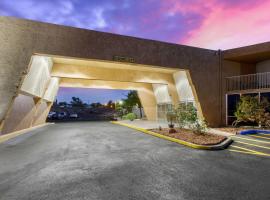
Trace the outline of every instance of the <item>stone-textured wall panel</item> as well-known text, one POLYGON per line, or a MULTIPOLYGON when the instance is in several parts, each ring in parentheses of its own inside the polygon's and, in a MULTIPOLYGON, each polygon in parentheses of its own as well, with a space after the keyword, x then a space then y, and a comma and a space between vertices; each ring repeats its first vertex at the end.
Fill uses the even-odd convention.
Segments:
POLYGON ((33 56, 32 59, 28 72, 23 81, 22 85, 20 89, 21 91, 29 94, 36 97, 42 98, 45 92, 50 80, 50 73, 52 66, 52 62, 49 58, 41 56, 33 56))
POLYGON ((170 97, 168 89, 168 85, 160 84, 152 84, 153 89, 154 93, 157 103, 172 103, 171 97, 170 97))
POLYGON ((59 78, 55 77, 51 78, 47 89, 44 95, 43 99, 44 99, 50 102, 53 102, 56 97, 59 87, 59 78))
POLYGON ((35 115, 33 119, 32 126, 35 126, 40 125, 45 123, 49 112, 50 110, 50 106, 51 108, 50 104, 43 100, 41 102, 37 104, 36 109, 35 115))
POLYGON ((29 96, 26 96, 21 94, 16 97, 9 113, 5 121, 1 134, 5 134, 16 131, 24 129, 29 128, 31 127, 32 121, 36 111, 35 102, 33 98, 29 96))

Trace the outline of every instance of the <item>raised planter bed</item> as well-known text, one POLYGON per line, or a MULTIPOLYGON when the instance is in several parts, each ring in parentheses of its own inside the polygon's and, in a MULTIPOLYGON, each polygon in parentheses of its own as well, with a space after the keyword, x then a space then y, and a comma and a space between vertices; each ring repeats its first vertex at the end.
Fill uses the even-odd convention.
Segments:
POLYGON ((167 136, 195 144, 202 145, 214 145, 222 143, 226 138, 225 136, 217 135, 209 133, 201 134, 196 134, 191 131, 192 130, 176 128, 174 129, 178 132, 174 133, 169 133, 169 128, 162 128, 161 130, 157 129, 150 129, 150 131, 167 136))
POLYGON ((207 133, 204 135, 197 135, 193 133, 189 130, 183 129, 178 129, 178 133, 169 133, 169 129, 164 129, 164 132, 159 130, 160 129, 146 129, 132 125, 126 123, 114 121, 110 122, 112 123, 128 127, 139 131, 156 137, 161 138, 166 140, 184 145, 192 148, 204 150, 221 150, 225 149, 233 142, 231 138, 230 137, 228 138, 224 136, 215 135, 213 134, 207 133), (181 130, 185 130, 184 131, 180 133, 181 130), (189 135, 187 134, 191 134, 191 136, 189 135))

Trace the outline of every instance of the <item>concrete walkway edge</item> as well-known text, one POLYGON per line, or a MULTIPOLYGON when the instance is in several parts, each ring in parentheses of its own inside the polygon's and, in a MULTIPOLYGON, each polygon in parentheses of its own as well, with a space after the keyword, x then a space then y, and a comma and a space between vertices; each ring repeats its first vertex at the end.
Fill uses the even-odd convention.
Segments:
POLYGON ((4 135, 0 135, 0 143, 2 143, 8 140, 23 134, 36 129, 39 128, 49 125, 53 124, 55 123, 47 123, 39 125, 36 126, 21 130, 9 133, 4 135))

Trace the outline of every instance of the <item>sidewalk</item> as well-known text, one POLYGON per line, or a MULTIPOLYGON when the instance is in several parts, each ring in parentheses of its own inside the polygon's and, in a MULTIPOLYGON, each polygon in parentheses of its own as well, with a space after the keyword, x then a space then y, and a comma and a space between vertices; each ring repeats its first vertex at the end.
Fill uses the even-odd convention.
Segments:
POLYGON ((158 128, 160 126, 163 128, 167 128, 168 126, 167 122, 163 121, 155 121, 141 120, 137 119, 133 121, 127 120, 119 120, 119 122, 134 126, 145 129, 151 129, 158 128))

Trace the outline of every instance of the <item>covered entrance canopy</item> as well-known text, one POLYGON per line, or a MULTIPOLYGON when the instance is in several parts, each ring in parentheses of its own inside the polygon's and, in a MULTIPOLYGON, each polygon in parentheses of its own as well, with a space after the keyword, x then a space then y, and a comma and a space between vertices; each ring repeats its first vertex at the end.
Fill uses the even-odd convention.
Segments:
MULTIPOLYGON (((33 55, 31 61, 28 71, 24 79, 20 88, 19 94, 15 99, 10 109, 2 130, 3 134, 14 131, 45 123, 46 117, 55 98, 59 87, 97 88, 114 89, 137 90, 141 102, 146 116, 148 120, 157 120, 158 116, 157 105, 164 104, 171 104, 176 105, 180 102, 195 101, 196 94, 191 82, 188 71, 180 69, 164 68, 129 63, 111 62, 99 60, 86 60, 70 58, 41 55, 33 55)), ((199 103, 197 106, 200 109, 199 103)))

